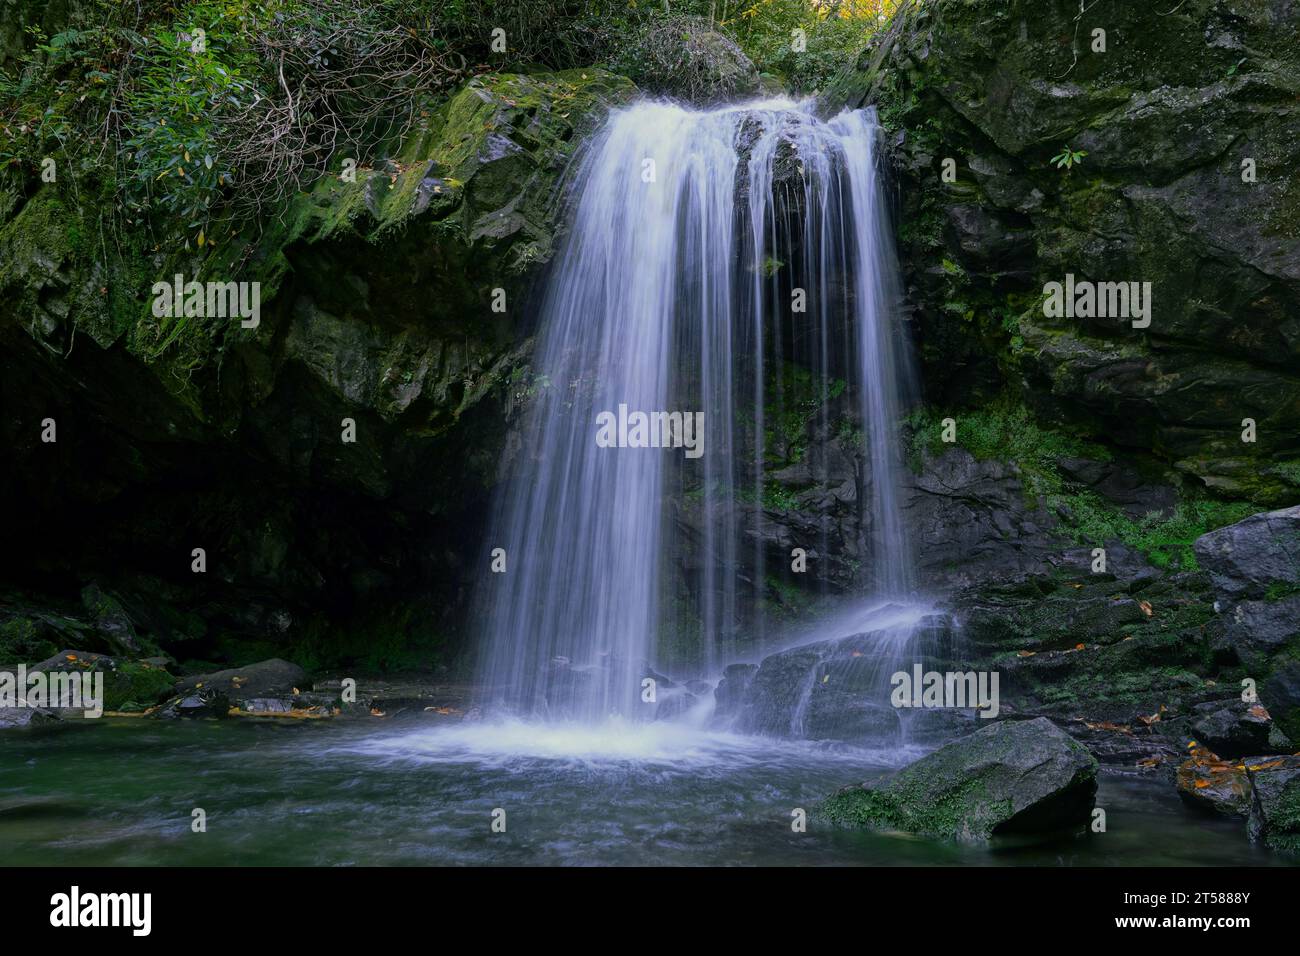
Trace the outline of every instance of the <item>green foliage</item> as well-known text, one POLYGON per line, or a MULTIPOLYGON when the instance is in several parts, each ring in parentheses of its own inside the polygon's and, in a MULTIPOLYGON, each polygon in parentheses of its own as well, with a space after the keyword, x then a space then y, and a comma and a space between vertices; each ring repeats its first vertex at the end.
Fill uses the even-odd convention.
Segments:
POLYGON ((1253 505, 1241 502, 1221 502, 1202 497, 1185 499, 1179 502, 1170 517, 1152 514, 1136 520, 1093 493, 1078 492, 1057 496, 1056 501, 1067 509, 1067 518, 1075 539, 1082 543, 1101 546, 1110 540, 1119 540, 1142 553, 1157 567, 1196 571, 1198 566, 1192 547, 1193 542, 1202 535, 1216 528, 1242 520, 1257 510, 1253 505))
POLYGON ((1258 510, 1248 502, 1223 502, 1193 491, 1186 492, 1169 516, 1150 514, 1136 519, 1094 492, 1067 479, 1057 462, 1065 457, 1107 461, 1112 457, 1108 449, 1088 438, 1041 426, 1027 407, 1007 396, 978 409, 947 414, 926 406, 912 413, 906 421, 913 433, 909 464, 918 473, 926 456, 937 456, 950 446, 942 441, 942 418, 951 417, 956 420, 956 443, 978 460, 994 460, 1014 463, 1020 472, 1027 501, 1043 505, 1060 517, 1064 531, 1078 543, 1099 546, 1116 539, 1144 554, 1157 567, 1194 571, 1197 565, 1191 544, 1200 536, 1216 528, 1239 521, 1258 510))
POLYGON ((766 403, 764 409, 765 435, 765 453, 777 457, 783 463, 794 463, 802 460, 807 448, 809 425, 826 403, 842 395, 848 386, 842 379, 823 379, 802 366, 787 362, 780 366, 768 365, 769 378, 765 386, 766 403))
POLYGON ((948 446, 942 440, 942 418, 953 417, 956 421, 956 444, 970 452, 977 460, 1015 461, 1026 476, 1026 490, 1035 495, 1060 492, 1061 484, 1055 461, 1062 457, 1088 457, 1106 460, 1111 456, 1104 448, 1059 431, 1041 429, 1027 406, 1004 396, 985 407, 948 415, 925 405, 908 416, 907 423, 913 433, 911 462, 917 467, 922 451, 939 456, 948 446))
POLYGON ((31 663, 46 659, 57 653, 59 649, 42 635, 41 630, 33 618, 19 616, 0 622, 0 663, 31 663))
POLYGON ((127 216, 137 225, 153 213, 179 218, 200 246, 209 211, 220 201, 223 190, 236 182, 234 173, 223 160, 214 127, 232 113, 249 108, 262 93, 254 76, 257 66, 248 47, 239 43, 246 18, 229 14, 227 4, 197 4, 186 10, 191 27, 156 26, 139 46, 132 45, 134 81, 124 95, 125 122, 121 146, 127 216), (205 30, 203 51, 194 50, 194 29, 205 30))
POLYGON ((143 711, 168 696, 177 680, 165 669, 140 661, 123 661, 107 674, 105 682, 105 708, 109 710, 133 712, 143 711))
POLYGON ((0 167, 32 182, 47 158, 56 160, 60 188, 95 215, 85 235, 121 234, 114 224, 200 245, 217 237, 216 224, 268 219, 297 190, 327 172, 340 153, 366 163, 405 130, 415 114, 473 75, 490 70, 562 69, 626 59, 628 37, 666 23, 669 45, 689 45, 671 26, 691 14, 741 44, 761 69, 780 74, 796 89, 810 88, 844 65, 849 50, 859 48, 876 21, 819 15, 808 0, 759 0, 751 4, 696 0, 670 5, 591 0, 378 0, 360 5, 347 0, 190 0, 186 2, 95 0, 75 9, 65 30, 48 37, 29 27, 32 47, 10 73, 0 73, 0 167), (791 30, 807 30, 808 51, 792 52, 791 30), (491 49, 496 28, 505 30, 506 52, 491 49))
POLYGON ((1300 593, 1300 584, 1296 584, 1282 581, 1274 581, 1265 590, 1265 600, 1272 601, 1279 601, 1300 593))
POLYGON ((1269 470, 1282 478, 1291 485, 1300 486, 1300 460, 1292 460, 1275 465, 1269 470))
POLYGON ((411 604, 375 619, 349 622, 346 626, 315 624, 307 628, 302 637, 289 652, 289 658, 310 672, 348 668, 366 676, 429 671, 445 661, 446 636, 431 625, 433 611, 425 605, 411 604))
POLYGON ((721 20, 721 25, 737 41, 761 72, 778 76, 792 92, 805 93, 821 88, 850 63, 883 21, 872 18, 823 15, 826 5, 814 5, 803 0, 741 0, 721 20), (793 41, 797 29, 806 39, 806 49, 797 52, 793 41))
POLYGON ((492 3, 464 0, 387 0, 358 4, 345 0, 201 0, 123 4, 99 0, 75 11, 69 27, 51 38, 33 34, 35 44, 10 74, 0 74, 0 165, 32 179, 47 156, 57 160, 61 190, 93 178, 100 184, 97 197, 75 195, 76 200, 125 224, 195 241, 212 218, 234 223, 280 211, 293 192, 324 174, 339 151, 363 163, 405 131, 415 114, 470 77, 486 70, 493 26, 506 27, 510 53, 496 58, 498 68, 525 66, 523 50, 551 50, 550 60, 566 59, 556 39, 578 18, 595 16, 600 4, 585 3, 577 14, 562 0, 492 3))
POLYGON ((1063 146, 1063 151, 1056 156, 1052 157, 1051 162, 1058 168, 1072 169, 1076 165, 1080 164, 1084 156, 1088 154, 1084 151, 1074 150, 1067 144, 1063 146))

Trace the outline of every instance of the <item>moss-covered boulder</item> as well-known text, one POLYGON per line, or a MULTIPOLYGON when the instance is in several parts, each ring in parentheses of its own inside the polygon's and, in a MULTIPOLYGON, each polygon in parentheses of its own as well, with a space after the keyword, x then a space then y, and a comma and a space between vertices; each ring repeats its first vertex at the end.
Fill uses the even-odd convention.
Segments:
POLYGON ((1098 764, 1087 750, 1043 717, 1029 721, 1004 721, 952 742, 879 783, 845 788, 822 804, 817 813, 836 824, 895 830, 957 840, 978 841, 1001 835, 1046 832, 1080 827, 1086 823, 1094 803, 1098 764))
POLYGON ((32 667, 31 672, 59 673, 104 674, 104 711, 143 711, 167 697, 176 681, 161 662, 117 658, 85 651, 64 650, 32 667))

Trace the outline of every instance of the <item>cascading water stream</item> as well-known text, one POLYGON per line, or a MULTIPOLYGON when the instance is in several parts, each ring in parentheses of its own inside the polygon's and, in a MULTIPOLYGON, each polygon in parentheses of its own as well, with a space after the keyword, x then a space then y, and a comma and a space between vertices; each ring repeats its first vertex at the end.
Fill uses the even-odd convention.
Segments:
MULTIPOLYGON (((662 659, 660 640, 689 607, 698 670, 709 674, 733 658, 742 637, 761 643, 763 619, 750 613, 769 558, 753 529, 768 491, 765 466, 773 394, 788 361, 810 369, 820 389, 823 433, 834 380, 848 383, 863 431, 860 491, 867 533, 860 543, 866 590, 879 597, 903 597, 911 591, 911 560, 897 495, 897 425, 907 365, 896 326, 895 270, 875 168, 877 130, 872 113, 856 110, 823 122, 804 104, 773 100, 704 111, 658 102, 643 102, 613 114, 575 171, 573 227, 559 252, 542 301, 532 385, 536 393, 520 432, 524 442, 498 500, 488 547, 504 549, 505 572, 490 574, 479 595, 483 628, 481 676, 495 702, 518 714, 595 721, 614 715, 636 721, 655 713, 642 701, 642 679, 662 659), (637 412, 703 412, 699 458, 685 448, 599 446, 597 416, 637 412)), ((815 554, 827 552, 825 534, 802 545, 815 554)))

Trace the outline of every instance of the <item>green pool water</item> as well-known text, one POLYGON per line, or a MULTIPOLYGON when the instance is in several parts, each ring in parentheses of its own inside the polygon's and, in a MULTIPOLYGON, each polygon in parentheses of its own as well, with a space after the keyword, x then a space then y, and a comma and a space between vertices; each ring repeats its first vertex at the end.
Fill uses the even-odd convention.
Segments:
POLYGON ((918 754, 863 751, 663 727, 548 728, 522 724, 436 726, 382 722, 161 722, 106 719, 38 734, 12 733, 0 738, 0 860, 11 865, 701 865, 1271 865, 1289 862, 1247 842, 1244 822, 1205 817, 1184 807, 1170 786, 1158 780, 1103 774, 1097 803, 1107 810, 1107 831, 1029 844, 957 845, 898 835, 840 830, 810 820, 806 833, 792 832, 792 810, 808 808, 843 784, 869 779, 918 754), (206 811, 207 832, 191 831, 194 808, 206 811), (505 811, 505 833, 491 829, 496 810, 505 811))

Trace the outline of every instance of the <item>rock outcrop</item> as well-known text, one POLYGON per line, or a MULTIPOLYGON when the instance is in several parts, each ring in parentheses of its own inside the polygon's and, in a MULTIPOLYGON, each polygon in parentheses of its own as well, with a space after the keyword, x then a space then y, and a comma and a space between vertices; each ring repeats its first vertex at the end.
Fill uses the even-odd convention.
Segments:
POLYGON ((561 176, 580 139, 635 91, 628 79, 595 70, 481 76, 447 100, 431 102, 414 129, 379 162, 323 177, 276 216, 210 237, 202 249, 77 241, 95 231, 92 211, 61 181, 7 195, 0 230, 0 347, 5 353, 0 431, 0 519, 7 529, 0 576, 53 611, 89 582, 103 582, 93 620, 115 654, 135 654, 132 641, 183 649, 188 656, 221 661, 239 639, 314 646, 308 655, 335 654, 320 618, 345 622, 361 649, 377 633, 393 647, 433 646, 464 607, 464 568, 477 557, 477 533, 513 413, 530 395, 528 291, 553 251, 565 201, 561 176), (195 280, 258 283, 261 305, 258 326, 245 329, 238 318, 153 316, 152 283, 195 280), (46 420, 57 429, 55 442, 41 440, 46 420), (122 600, 129 617, 108 606, 122 600))
POLYGON ((1043 415, 1089 428, 1121 448, 1149 451, 1206 487, 1265 506, 1290 505, 1300 496, 1300 389, 1300 325, 1295 317, 1300 303, 1300 171, 1291 159, 1299 117, 1300 19, 1285 0, 1237 5, 1191 0, 1164 11, 1148 4, 1078 4, 1070 0, 943 0, 908 7, 824 98, 826 110, 875 102, 893 136, 894 167, 902 185, 902 249, 931 399, 948 407, 969 404, 1011 383, 1024 388, 1043 415), (1069 275, 1081 282, 1151 282, 1150 325, 1136 329, 1127 317, 1047 317, 1043 289, 1069 275), (1254 423, 1255 441, 1242 441, 1246 418, 1254 423), (1072 166, 1059 168, 1054 159, 1069 152, 1072 166))

